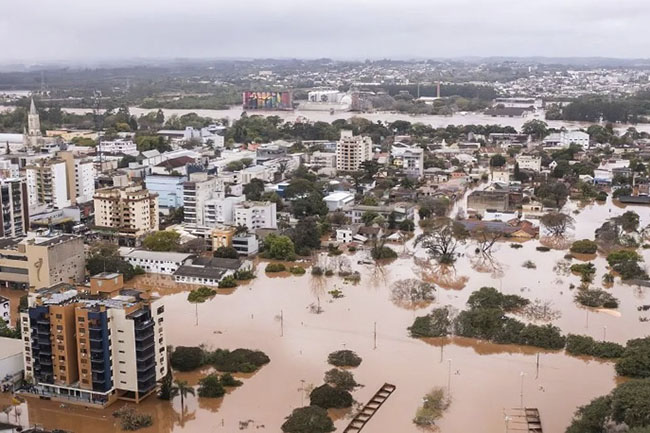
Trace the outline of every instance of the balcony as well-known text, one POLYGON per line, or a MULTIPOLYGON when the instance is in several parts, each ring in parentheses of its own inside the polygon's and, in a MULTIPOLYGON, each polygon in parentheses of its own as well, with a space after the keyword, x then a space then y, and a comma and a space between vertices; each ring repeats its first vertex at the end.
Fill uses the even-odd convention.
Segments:
POLYGON ((154 324, 154 322, 151 318, 140 323, 135 324, 134 327, 135 331, 139 331, 149 328, 147 327, 152 327, 154 324))

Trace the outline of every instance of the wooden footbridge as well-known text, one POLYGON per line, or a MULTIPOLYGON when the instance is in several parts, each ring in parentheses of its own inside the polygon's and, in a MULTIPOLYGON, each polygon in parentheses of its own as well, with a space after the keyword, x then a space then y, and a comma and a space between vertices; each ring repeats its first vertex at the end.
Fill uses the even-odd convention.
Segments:
POLYGON ((360 432, 367 423, 395 390, 396 386, 391 384, 385 383, 374 395, 357 415, 352 420, 342 433, 353 433, 360 432))
POLYGON ((543 433, 540 415, 538 408, 517 408, 505 411, 506 432, 517 433, 543 433))

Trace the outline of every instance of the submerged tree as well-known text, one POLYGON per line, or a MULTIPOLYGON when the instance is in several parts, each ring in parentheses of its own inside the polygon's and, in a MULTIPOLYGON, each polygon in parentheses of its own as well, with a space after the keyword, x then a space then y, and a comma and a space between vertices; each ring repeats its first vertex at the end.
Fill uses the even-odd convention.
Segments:
POLYGON ((391 288, 391 300, 398 305, 402 305, 408 308, 414 308, 429 304, 435 300, 435 285, 413 278, 396 281, 391 288))
POLYGON ((559 212, 551 212, 544 215, 540 220, 543 226, 550 232, 553 237, 558 238, 563 238, 568 230, 574 227, 575 220, 569 215, 559 212))
POLYGON ((456 251, 459 245, 466 237, 466 233, 461 225, 448 218, 440 218, 431 226, 430 230, 418 236, 415 241, 416 246, 419 244, 425 248, 430 257, 435 259, 442 264, 453 264, 456 259, 456 251))

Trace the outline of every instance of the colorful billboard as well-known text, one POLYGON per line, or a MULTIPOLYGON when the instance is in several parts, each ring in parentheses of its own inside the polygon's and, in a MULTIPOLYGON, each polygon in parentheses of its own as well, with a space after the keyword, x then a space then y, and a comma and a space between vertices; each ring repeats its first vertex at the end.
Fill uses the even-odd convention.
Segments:
POLYGON ((292 110, 293 108, 291 92, 286 91, 282 92, 277 92, 273 91, 269 92, 261 91, 247 91, 243 93, 243 109, 248 110, 292 110))

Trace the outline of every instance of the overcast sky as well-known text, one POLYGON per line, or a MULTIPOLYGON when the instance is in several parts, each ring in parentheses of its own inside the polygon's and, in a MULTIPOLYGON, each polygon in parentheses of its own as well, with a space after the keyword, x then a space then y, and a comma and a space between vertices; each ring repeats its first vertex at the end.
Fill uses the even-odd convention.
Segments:
POLYGON ((145 58, 286 57, 313 58, 326 57, 342 59, 486 56, 557 56, 650 57, 650 0, 645 0, 0 0, 0 62, 69 60, 88 61, 103 59, 145 58))

